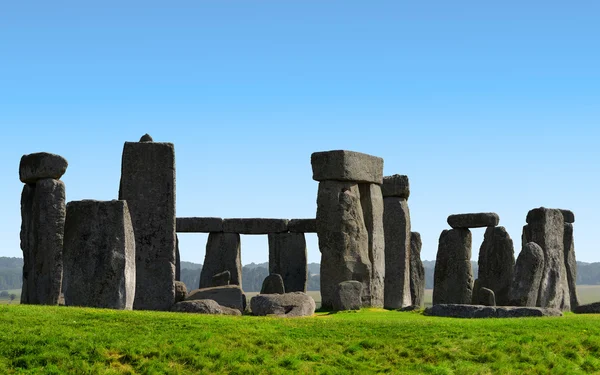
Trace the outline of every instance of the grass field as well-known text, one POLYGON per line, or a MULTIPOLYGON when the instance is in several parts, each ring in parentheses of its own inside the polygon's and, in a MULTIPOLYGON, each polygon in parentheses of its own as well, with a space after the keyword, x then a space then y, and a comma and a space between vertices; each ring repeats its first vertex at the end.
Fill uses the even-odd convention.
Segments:
POLYGON ((20 303, 20 299, 21 289, 13 289, 11 290, 7 290, 10 296, 10 294, 15 294, 16 296, 15 300, 11 301, 10 300, 8 297, 0 297, 0 304, 18 304, 20 303))

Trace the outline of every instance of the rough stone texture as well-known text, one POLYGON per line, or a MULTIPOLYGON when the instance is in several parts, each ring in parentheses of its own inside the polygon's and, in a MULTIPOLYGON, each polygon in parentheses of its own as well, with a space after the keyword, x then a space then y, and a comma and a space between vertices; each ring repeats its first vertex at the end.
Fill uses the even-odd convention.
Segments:
POLYGON ((263 281, 261 289, 260 294, 284 294, 285 290, 284 283, 280 274, 272 273, 266 277, 263 281))
POLYGON ((555 317, 562 316, 561 310, 550 308, 526 307, 498 307, 475 305, 449 304, 438 304, 425 309, 425 315, 442 317, 465 318, 507 318, 530 317, 555 317))
POLYGON ((384 198, 389 197, 396 197, 403 198, 408 200, 410 193, 409 181, 408 176, 395 174, 391 176, 385 176, 383 179, 383 185, 381 186, 382 192, 384 198))
POLYGON ((135 238, 127 202, 121 200, 105 201, 83 200, 68 202, 65 225, 63 257, 64 261, 63 287, 66 306, 77 306, 132 310, 136 289, 135 238))
POLYGON ((23 188, 21 203, 22 224, 21 229, 21 247, 24 259, 21 304, 38 304, 57 305, 61 291, 63 264, 62 254, 63 250, 64 228, 66 212, 65 201, 65 187, 62 181, 51 179, 41 179, 34 185, 29 183, 23 188))
POLYGON ((175 303, 177 303, 185 300, 187 296, 187 289, 186 284, 180 281, 175 281, 175 303))
POLYGON ((372 273, 369 255, 369 237, 365 223, 360 197, 359 185, 351 182, 327 181, 319 182, 317 201, 317 213, 316 217, 319 248, 322 254, 320 268, 320 288, 323 308, 328 309, 332 308, 333 294, 338 283, 349 280, 357 280, 363 284, 363 306, 369 306, 371 299, 371 281, 372 273))
POLYGON ((411 245, 410 258, 410 290, 412 305, 418 308, 423 308, 425 303, 424 299, 425 289, 425 273, 423 264, 420 257, 422 245, 421 237, 418 232, 411 232, 410 247, 411 245))
POLYGON ((241 287, 242 277, 242 272, 240 248, 240 235, 235 233, 218 233, 214 232, 209 234, 206 247, 205 257, 202 270, 201 269, 199 288, 211 287, 213 276, 224 271, 229 271, 231 276, 230 283, 241 287))
POLYGON ((186 298, 186 301, 207 299, 211 299, 215 301, 220 305, 236 309, 242 312, 244 311, 243 292, 239 286, 235 285, 224 286, 198 289, 191 291, 186 298))
POLYGON ((541 280, 544 268, 544 253, 541 247, 533 241, 524 245, 517 259, 515 266, 513 279, 510 294, 510 305, 534 307, 537 303, 541 280))
POLYGON ((435 264, 434 277, 433 304, 468 304, 472 301, 473 279, 472 268, 470 263, 472 239, 471 232, 467 229, 454 229, 443 231, 439 239, 439 245, 435 264))
POLYGON ((479 305, 488 306, 496 306, 496 300, 494 291, 488 288, 482 287, 480 287, 478 293, 477 292, 479 299, 478 303, 479 305))
MULTIPOLYGON (((385 251, 385 240, 383 219, 384 213, 384 204, 380 186, 376 184, 359 184, 360 198, 366 228, 368 235, 368 248, 369 258, 371 265, 371 297, 368 305, 372 307, 384 307, 385 280, 385 270, 386 266, 385 251)), ((408 292, 409 294, 409 287, 407 287, 408 292)))
POLYGON ((251 218, 235 218, 231 219, 223 219, 223 231, 228 233, 251 234, 265 234, 287 232, 288 230, 288 219, 251 218))
POLYGON ((480 287, 489 288, 494 292, 496 304, 500 306, 506 306, 510 305, 510 299, 509 294, 512 281, 515 262, 513 242, 505 228, 501 227, 490 227, 486 229, 483 242, 479 250, 478 269, 478 276, 480 287))
POLYGON ((241 312, 237 309, 230 308, 223 306, 219 305, 216 301, 209 299, 204 299, 200 300, 195 300, 178 302, 172 307, 171 311, 176 312, 195 313, 206 314, 225 315, 229 315, 240 316, 241 312))
POLYGON ((183 233, 185 232, 190 233, 200 233, 223 232, 223 219, 214 217, 180 217, 176 219, 176 231, 183 233))
POLYGON ((357 152, 341 150, 333 150, 335 151, 316 152, 311 155, 311 161, 313 173, 313 179, 317 181, 323 181, 332 180, 336 181, 359 182, 381 184, 383 183, 383 159, 381 158, 357 152))
POLYGON ((600 302, 597 302, 593 303, 584 305, 580 305, 574 308, 573 312, 577 314, 600 314, 600 302))
POLYGON ((412 305, 410 290, 410 268, 411 232, 410 213, 407 200, 403 198, 390 197, 384 199, 384 213, 383 218, 385 230, 385 300, 384 307, 390 309, 396 309, 412 305))
POLYGON ((136 240, 136 296, 134 302, 134 309, 147 310, 169 310, 174 303, 175 295, 176 232, 175 195, 175 156, 173 143, 139 142, 126 142, 123 151, 119 199, 126 200, 130 211, 136 240))
POLYGON ((527 218, 528 225, 524 227, 522 243, 535 242, 541 247, 544 253, 544 267, 536 306, 542 307, 557 308, 563 311, 570 310, 570 296, 565 263, 564 240, 564 220, 562 212, 557 209, 547 209, 543 207, 529 211, 527 218))
POLYGON ((216 274, 212 276, 211 283, 211 287, 222 286, 230 285, 231 277, 231 272, 227 270, 216 274))
POLYGON ((139 142, 153 142, 153 138, 148 134, 147 133, 145 134, 140 138, 139 142))
POLYGON ((571 224, 575 222, 575 216, 573 212, 569 210, 563 209, 559 210, 562 212, 565 223, 569 223, 571 224))
POLYGON ((316 233, 316 219, 291 219, 288 223, 288 228, 289 232, 296 233, 316 233))
POLYGON ((461 228, 469 228, 490 227, 494 227, 498 225, 499 221, 499 216, 495 213, 469 213, 465 214, 460 214, 450 215, 447 220, 448 224, 454 229, 461 228))
POLYGON ((577 266, 574 246, 573 231, 573 224, 569 223, 565 223, 564 228, 564 260, 566 268, 566 274, 570 298, 570 305, 571 309, 576 308, 579 304, 576 286, 577 272, 577 266))
POLYGON ((277 274, 281 275, 285 287, 285 291, 290 292, 300 291, 305 293, 307 282, 307 256, 306 243, 304 233, 274 233, 268 235, 269 253, 269 272, 272 274, 277 274))
POLYGON ((362 307, 362 283, 352 280, 342 282, 337 285, 335 291, 333 298, 333 311, 358 310, 362 307))
POLYGON ((52 179, 59 180, 66 171, 68 164, 67 160, 61 156, 54 154, 44 152, 22 155, 19 168, 19 175, 21 182, 31 184, 35 183, 42 179, 52 179))
POLYGON ((481 303, 480 304, 479 292, 481 288, 479 279, 475 279, 473 284, 472 295, 471 304, 474 305, 480 305, 481 303))
POLYGON ((293 293, 279 294, 259 294, 251 299, 250 304, 253 315, 261 316, 274 315, 285 317, 313 316, 316 306, 313 298, 301 292, 291 292, 293 293))
POLYGON ((181 263, 179 245, 179 241, 177 235, 176 237, 176 270, 175 279, 176 281, 180 281, 181 277, 181 263))

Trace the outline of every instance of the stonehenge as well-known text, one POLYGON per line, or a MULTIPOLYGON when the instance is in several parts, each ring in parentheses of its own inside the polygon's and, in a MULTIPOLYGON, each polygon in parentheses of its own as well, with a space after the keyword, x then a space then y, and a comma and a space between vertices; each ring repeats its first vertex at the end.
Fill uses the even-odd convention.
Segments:
POLYGON ((505 228, 501 226, 489 227, 485 230, 484 239, 479 251, 478 268, 479 288, 488 288, 494 292, 496 305, 505 306, 509 305, 509 294, 513 276, 513 271, 515 263, 513 242, 505 228))
POLYGON ((470 261, 471 257, 471 252, 472 236, 470 230, 466 228, 459 228, 457 229, 444 230, 440 236, 434 272, 433 304, 470 304, 472 299, 473 281, 473 275, 470 261))
POLYGON ((421 237, 418 232, 411 232, 410 245, 410 290, 412 305, 418 308, 423 308, 425 303, 425 273, 423 264, 420 257, 422 245, 421 237))

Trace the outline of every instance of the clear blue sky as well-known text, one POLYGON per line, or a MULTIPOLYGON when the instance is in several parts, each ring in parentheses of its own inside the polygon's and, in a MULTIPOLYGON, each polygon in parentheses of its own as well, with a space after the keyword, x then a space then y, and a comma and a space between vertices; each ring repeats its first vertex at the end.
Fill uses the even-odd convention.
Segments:
MULTIPOLYGON (((117 198, 122 146, 148 132, 158 141, 174 142, 177 151, 177 216, 264 217, 315 217, 317 183, 311 179, 310 153, 320 150, 348 149, 384 157, 384 174, 407 174, 411 181, 412 230, 423 233, 423 259, 435 259, 437 241, 450 213, 496 211, 520 250, 521 231, 528 210, 538 206, 569 208, 575 212, 576 255, 580 261, 600 261, 600 246, 597 239, 600 207, 600 26, 598 1, 563 2, 401 1, 104 1, 100 2, 62 1, 4 1, 0 6, 0 177, 0 256, 21 256, 19 245, 21 185, 17 169, 22 154, 45 151, 62 154, 71 164, 64 178, 68 200, 117 198)), ((267 237, 242 237, 243 263, 268 261, 267 237)), ((185 235, 181 237, 183 260, 203 262, 206 235, 185 235)), ((308 239, 309 261, 320 261, 315 234, 308 239)), ((477 258, 483 230, 475 230, 473 259, 477 258)))

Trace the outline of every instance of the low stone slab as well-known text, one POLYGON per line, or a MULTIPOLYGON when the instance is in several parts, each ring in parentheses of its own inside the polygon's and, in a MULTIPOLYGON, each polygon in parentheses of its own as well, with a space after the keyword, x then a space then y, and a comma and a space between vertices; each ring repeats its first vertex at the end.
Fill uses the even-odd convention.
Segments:
POLYGON ((263 282, 260 294, 285 294, 285 289, 283 280, 280 274, 272 273, 265 278, 263 282))
POLYGON ((573 309, 573 312, 577 314, 600 314, 600 302, 597 302, 593 303, 584 305, 580 305, 573 309))
POLYGON ((398 197, 408 199, 410 195, 410 191, 409 182, 408 176, 395 174, 391 176, 385 176, 383 179, 382 191, 383 197, 398 197))
POLYGON ((222 286, 230 285, 231 275, 230 271, 227 270, 216 274, 212 277, 211 287, 215 287, 222 286))
POLYGON ((469 228, 492 227, 496 227, 499 223, 499 216, 495 213, 468 213, 464 214, 458 214, 450 215, 447 220, 448 224, 453 228, 469 228))
POLYGON ((334 311, 359 310, 362 306, 362 282, 351 280, 342 282, 337 285, 334 293, 332 302, 334 311))
POLYGON ((383 159, 379 157, 352 151, 340 150, 318 152, 311 154, 311 161, 313 173, 313 179, 317 181, 325 181, 330 180, 359 182, 383 184, 383 159))
POLYGON ((288 222, 288 228, 289 232, 296 233, 316 233, 316 219, 293 219, 288 222))
POLYGON ((19 174, 20 180, 24 183, 34 183, 41 179, 49 178, 59 180, 65 172, 68 166, 67 160, 61 156, 55 154, 44 152, 34 153, 22 156, 19 168, 19 174))
POLYGON ((235 218, 231 219, 224 219, 223 224, 223 231, 227 233, 250 234, 263 234, 287 232, 288 230, 288 220, 286 219, 251 218, 235 218))
POLYGON ((571 224, 575 222, 575 218, 574 214, 571 210, 561 209, 560 211, 562 212, 565 223, 571 223, 571 224))
POLYGON ((215 217, 180 217, 176 219, 176 231, 183 233, 200 233, 223 232, 223 219, 215 217))
POLYGON ((187 288, 185 284, 183 282, 179 281, 175 281, 175 303, 180 302, 185 300, 187 296, 187 288))
POLYGON ((508 306, 497 307, 477 305, 443 304, 439 304, 425 309, 424 315, 443 317, 464 318, 508 318, 531 317, 550 317, 563 315, 560 310, 552 308, 526 307, 518 307, 508 306))
POLYGON ((176 312, 195 313, 204 314, 227 315, 231 315, 238 316, 242 313, 237 309, 235 309, 219 305, 216 301, 208 299, 204 299, 202 300, 183 301, 175 304, 171 309, 171 311, 176 312))
POLYGON ((294 293, 278 294, 259 294, 251 299, 250 304, 253 315, 261 316, 274 315, 285 317, 313 316, 316 306, 314 299, 306 294, 301 292, 292 292, 294 293))
POLYGON ((242 312, 244 311, 243 292, 239 286, 235 285, 230 285, 226 286, 214 287, 193 290, 187 295, 186 301, 209 299, 216 301, 220 305, 236 309, 242 312))

